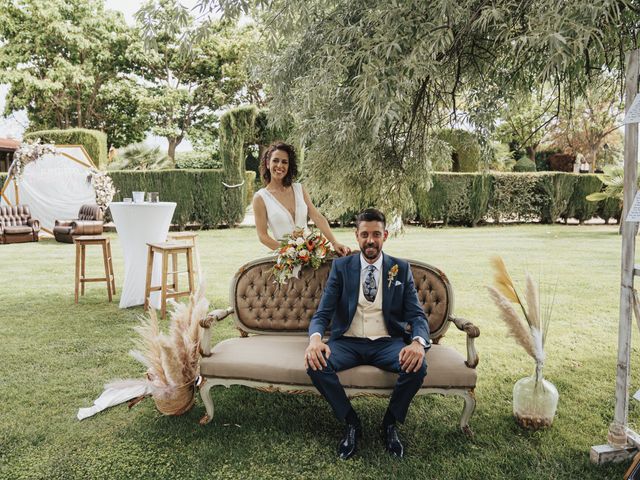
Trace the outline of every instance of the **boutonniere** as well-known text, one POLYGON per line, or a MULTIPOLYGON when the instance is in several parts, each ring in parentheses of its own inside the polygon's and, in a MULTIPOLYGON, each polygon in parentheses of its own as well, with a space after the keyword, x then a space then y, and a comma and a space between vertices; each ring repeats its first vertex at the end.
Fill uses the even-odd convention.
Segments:
POLYGON ((390 269, 388 273, 388 288, 391 288, 392 283, 396 276, 397 276, 398 272, 399 269, 398 264, 394 264, 390 269))

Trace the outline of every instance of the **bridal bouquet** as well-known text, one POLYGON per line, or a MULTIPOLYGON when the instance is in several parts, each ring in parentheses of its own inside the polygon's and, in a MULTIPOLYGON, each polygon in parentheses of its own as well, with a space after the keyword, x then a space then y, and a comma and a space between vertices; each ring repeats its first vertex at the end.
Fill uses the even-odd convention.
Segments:
POLYGON ((275 250, 276 262, 273 268, 273 274, 277 283, 282 284, 286 284, 288 279, 295 277, 297 278, 301 268, 309 266, 316 269, 327 259, 332 252, 328 241, 317 229, 301 228, 293 231, 290 235, 286 235, 279 247, 275 250))

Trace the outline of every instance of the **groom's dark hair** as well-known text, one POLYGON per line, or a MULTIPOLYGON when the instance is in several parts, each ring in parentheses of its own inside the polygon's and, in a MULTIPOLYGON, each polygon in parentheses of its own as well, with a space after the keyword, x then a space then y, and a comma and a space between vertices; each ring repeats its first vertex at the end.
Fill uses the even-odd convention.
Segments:
POLYGON ((295 150, 292 145, 282 142, 274 142, 266 149, 262 157, 259 168, 261 176, 265 185, 270 183, 271 179, 271 175, 267 165, 271 156, 274 151, 279 150, 286 152, 289 158, 288 169, 286 176, 283 179, 283 185, 286 187, 291 186, 292 182, 297 176, 297 158, 295 150))
POLYGON ((383 226, 386 230, 386 219, 384 214, 380 210, 373 208, 368 208, 359 213, 356 217, 356 228, 360 228, 359 227, 360 222, 367 221, 378 221, 383 223, 383 226))

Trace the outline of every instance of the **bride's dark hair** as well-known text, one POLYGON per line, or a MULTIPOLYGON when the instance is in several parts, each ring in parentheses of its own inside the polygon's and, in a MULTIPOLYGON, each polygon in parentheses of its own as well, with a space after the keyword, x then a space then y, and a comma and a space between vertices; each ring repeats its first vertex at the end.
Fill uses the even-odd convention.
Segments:
POLYGON ((271 179, 271 175, 267 165, 271 155, 274 151, 279 150, 286 152, 288 155, 288 170, 286 175, 283 179, 283 185, 287 187, 291 185, 293 181, 298 175, 295 149, 292 145, 282 142, 274 142, 264 151, 260 164, 260 174, 265 185, 270 183, 271 179))

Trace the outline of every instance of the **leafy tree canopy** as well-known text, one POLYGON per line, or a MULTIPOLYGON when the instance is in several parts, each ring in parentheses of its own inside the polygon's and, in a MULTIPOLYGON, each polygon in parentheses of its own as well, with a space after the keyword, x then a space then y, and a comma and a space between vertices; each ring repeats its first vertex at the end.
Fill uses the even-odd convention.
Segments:
POLYGON ((141 40, 131 45, 127 52, 138 68, 138 73, 146 87, 145 110, 152 118, 153 132, 168 139, 169 143, 168 157, 174 158, 177 145, 189 134, 199 139, 217 137, 206 133, 215 129, 218 118, 215 111, 242 102, 248 77, 244 59, 253 40, 252 28, 236 29, 219 22, 209 22, 207 34, 195 38, 188 52, 181 49, 181 40, 198 26, 194 17, 175 0, 152 0, 136 15, 139 21, 149 22, 155 26, 155 34, 149 48, 145 49, 141 40))
POLYGON ((624 69, 624 52, 637 47, 639 7, 635 0, 578 0, 566 3, 555 0, 432 0, 311 0, 303 2, 280 0, 200 0, 202 12, 220 8, 231 18, 247 12, 259 19, 266 48, 262 61, 273 98, 269 108, 276 122, 293 116, 300 136, 310 145, 308 169, 311 190, 333 195, 330 203, 333 214, 372 203, 399 213, 408 200, 407 189, 423 181, 432 159, 443 151, 430 134, 433 129, 460 118, 479 128, 491 129, 505 100, 547 83, 562 96, 588 84, 593 74, 605 69, 620 77, 624 69))
POLYGON ((104 10, 103 1, 96 0, 0 0, 0 83, 10 84, 5 113, 26 109, 32 130, 55 128, 62 129, 74 127, 97 129, 107 132, 109 142, 118 146, 143 139, 149 122, 139 109, 140 87, 132 80, 120 75, 132 67, 124 52, 132 41, 131 32, 120 13, 104 10))

